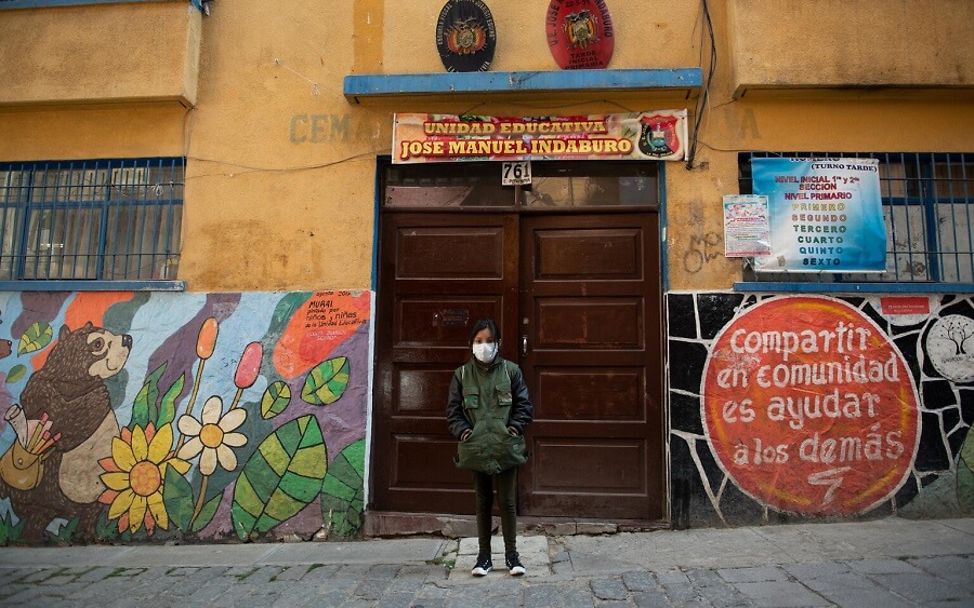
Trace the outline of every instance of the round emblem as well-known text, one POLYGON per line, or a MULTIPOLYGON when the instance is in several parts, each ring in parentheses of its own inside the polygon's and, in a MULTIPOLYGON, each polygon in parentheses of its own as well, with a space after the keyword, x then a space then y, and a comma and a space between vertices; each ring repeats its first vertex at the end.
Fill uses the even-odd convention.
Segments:
POLYGON ((781 511, 818 515, 849 515, 864 512, 891 498, 909 475, 919 440, 918 399, 912 375, 900 352, 870 318, 843 301, 821 297, 788 297, 767 300, 747 310, 726 326, 716 338, 703 375, 701 407, 707 438, 717 462, 742 491, 761 503, 781 511))
POLYGON ((447 71, 456 72, 485 71, 489 69, 496 45, 496 32, 494 22, 488 7, 480 0, 449 0, 442 8, 437 22, 436 33, 436 43, 442 61, 447 71))
POLYGON ((938 373, 945 378, 958 383, 968 383, 974 381, 974 320, 963 315, 946 315, 936 321, 927 335, 926 341, 928 358, 938 373))
POLYGON ((556 63, 563 69, 606 68, 611 58, 614 47, 614 34, 610 15, 604 0, 551 0, 546 13, 546 31, 548 44, 556 63))

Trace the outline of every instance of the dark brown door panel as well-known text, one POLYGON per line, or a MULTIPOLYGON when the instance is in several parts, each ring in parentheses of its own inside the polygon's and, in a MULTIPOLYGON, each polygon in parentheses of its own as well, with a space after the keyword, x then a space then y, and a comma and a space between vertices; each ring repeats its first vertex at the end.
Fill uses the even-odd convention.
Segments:
POLYGON ((454 370, 454 366, 416 367, 403 364, 395 367, 393 371, 393 404, 390 414, 393 418, 406 419, 419 417, 432 418, 444 421, 450 379, 454 370))
POLYGON ((486 295, 478 297, 445 295, 436 297, 424 296, 405 296, 398 298, 394 321, 396 333, 393 348, 455 348, 466 349, 469 329, 471 323, 482 317, 501 318, 504 308, 504 295, 486 295))
POLYGON ((561 420, 582 421, 612 420, 646 421, 646 394, 645 371, 643 367, 536 367, 533 378, 528 380, 535 403, 535 419, 549 421, 561 420))
POLYGON ((550 280, 566 281, 575 280, 643 280, 642 231, 637 228, 603 229, 540 230, 535 233, 535 257, 534 278, 539 281, 550 280))
POLYGON ((626 296, 614 298, 577 296, 568 298, 536 297, 534 303, 534 324, 536 329, 534 346, 535 350, 556 349, 619 350, 643 349, 645 345, 644 302, 642 296, 626 296))
POLYGON ((434 279, 447 280, 464 278, 489 279, 502 279, 504 271, 504 226, 424 226, 408 225, 398 228, 396 235, 396 279, 434 279))

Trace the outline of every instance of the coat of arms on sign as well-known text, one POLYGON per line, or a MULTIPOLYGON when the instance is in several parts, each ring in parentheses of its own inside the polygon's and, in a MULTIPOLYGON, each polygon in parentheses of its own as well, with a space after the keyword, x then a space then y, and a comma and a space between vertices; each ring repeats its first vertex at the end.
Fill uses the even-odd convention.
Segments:
POLYGON ((614 50, 614 33, 610 14, 604 0, 550 0, 545 19, 547 40, 553 57, 561 69, 598 69, 607 67, 614 50))
POLYGON ((436 44, 442 61, 447 71, 454 72, 485 71, 489 69, 496 45, 496 30, 490 10, 482 0, 448 0, 441 10, 436 26, 436 44))

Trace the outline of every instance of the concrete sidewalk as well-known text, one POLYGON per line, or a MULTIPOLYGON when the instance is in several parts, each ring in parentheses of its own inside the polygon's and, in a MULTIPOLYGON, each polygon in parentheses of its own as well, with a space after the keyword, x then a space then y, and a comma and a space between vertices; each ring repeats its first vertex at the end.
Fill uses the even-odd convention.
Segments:
POLYGON ((26 548, 0 548, 0 605, 125 607, 130 606, 412 606, 524 606, 528 607, 567 606, 882 606, 974 606, 974 519, 916 521, 892 518, 868 522, 623 533, 603 536, 519 537, 519 547, 529 575, 516 580, 504 570, 501 538, 494 536, 495 571, 481 580, 468 575, 476 553, 476 539, 419 538, 336 543, 26 548))

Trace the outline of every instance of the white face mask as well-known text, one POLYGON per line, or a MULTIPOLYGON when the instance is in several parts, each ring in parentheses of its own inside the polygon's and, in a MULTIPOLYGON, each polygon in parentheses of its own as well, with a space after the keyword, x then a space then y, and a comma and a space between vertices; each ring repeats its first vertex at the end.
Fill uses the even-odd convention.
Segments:
POLYGON ((483 343, 473 344, 472 349, 473 353, 477 360, 485 364, 490 363, 495 357, 497 353, 497 343, 493 342, 491 343, 483 343))

